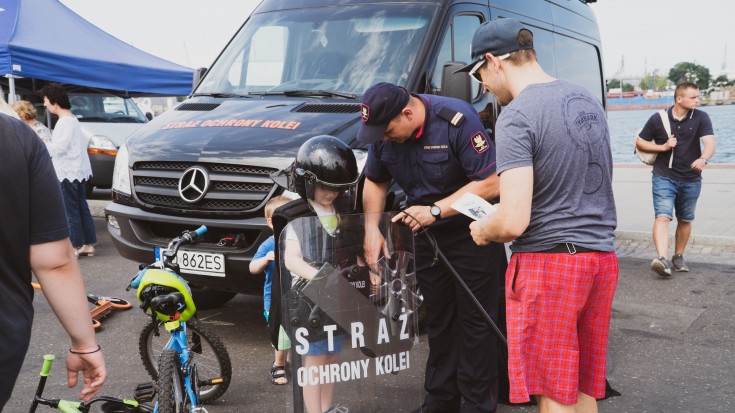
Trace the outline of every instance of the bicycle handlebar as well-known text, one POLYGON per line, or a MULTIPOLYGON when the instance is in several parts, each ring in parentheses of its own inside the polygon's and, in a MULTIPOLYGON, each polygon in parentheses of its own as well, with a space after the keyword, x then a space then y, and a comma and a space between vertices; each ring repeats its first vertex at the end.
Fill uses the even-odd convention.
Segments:
MULTIPOLYGON (((203 225, 193 231, 184 231, 180 236, 173 239, 169 244, 166 250, 162 250, 161 264, 157 266, 165 270, 166 268, 173 269, 178 274, 178 265, 173 263, 173 260, 176 256, 179 248, 183 245, 192 243, 196 237, 200 236, 209 230, 203 225)), ((156 264, 146 266, 142 264, 140 267, 141 271, 133 278, 126 289, 126 291, 132 288, 138 288, 139 283, 145 268, 157 267, 156 264)))

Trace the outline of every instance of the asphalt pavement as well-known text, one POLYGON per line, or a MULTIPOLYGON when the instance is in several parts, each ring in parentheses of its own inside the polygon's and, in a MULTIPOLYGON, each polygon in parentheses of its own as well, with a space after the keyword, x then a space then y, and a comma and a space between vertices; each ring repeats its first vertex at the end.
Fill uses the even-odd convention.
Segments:
MULTIPOLYGON (((608 360, 608 380, 623 395, 600 402, 599 411, 607 412, 735 412, 735 360, 732 353, 735 330, 735 276, 735 223, 732 207, 735 203, 735 183, 731 178, 735 165, 720 165, 706 170, 692 238, 685 254, 692 270, 663 279, 648 268, 655 252, 649 235, 653 220, 649 169, 634 165, 615 165, 614 187, 618 212, 617 249, 620 265, 620 275, 613 307, 608 360)), ((284 412, 285 388, 270 384, 268 375, 273 353, 265 335, 265 323, 262 316, 262 298, 240 295, 219 309, 199 312, 201 319, 225 341, 233 362, 233 382, 225 395, 207 408, 209 412, 284 412)), ((132 310, 110 314, 97 334, 106 358, 109 375, 103 393, 114 396, 131 398, 135 385, 149 380, 137 353, 138 334, 147 319, 135 306, 132 310)), ((102 213, 108 192, 98 190, 90 204, 95 220, 99 240, 96 257, 81 257, 80 263, 88 291, 96 294, 121 296, 135 301, 134 292, 125 292, 124 287, 136 271, 137 264, 120 257, 106 231, 102 213)), ((34 304, 36 314, 31 345, 13 395, 5 412, 26 412, 38 381, 42 355, 49 353, 62 357, 68 349, 68 339, 41 294, 37 294, 34 304)), ((57 360, 44 394, 56 397, 75 398, 79 389, 67 390, 62 360, 57 360)), ((422 368, 417 373, 398 375, 410 388, 420 387, 422 368)), ((535 407, 500 405, 498 413, 535 412, 535 407)), ((419 349, 422 358, 426 356, 425 335, 419 349)))

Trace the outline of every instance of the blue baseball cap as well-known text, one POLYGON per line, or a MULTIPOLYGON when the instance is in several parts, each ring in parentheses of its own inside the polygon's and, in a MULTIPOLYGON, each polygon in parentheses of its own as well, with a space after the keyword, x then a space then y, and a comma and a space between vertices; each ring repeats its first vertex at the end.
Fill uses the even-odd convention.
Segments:
POLYGON ((409 101, 410 97, 409 93, 403 88, 391 83, 383 82, 374 85, 367 89, 363 96, 361 106, 361 118, 363 122, 358 132, 357 139, 366 144, 373 144, 381 140, 391 120, 400 114, 402 110, 406 107, 409 101))
POLYGON ((489 53, 495 56, 500 57, 504 55, 519 50, 534 48, 532 43, 525 45, 520 45, 518 41, 518 35, 520 30, 524 28, 518 20, 511 18, 503 18, 486 22, 480 25, 473 35, 471 46, 471 52, 472 62, 454 72, 469 72, 476 64, 485 59, 485 54, 489 53))

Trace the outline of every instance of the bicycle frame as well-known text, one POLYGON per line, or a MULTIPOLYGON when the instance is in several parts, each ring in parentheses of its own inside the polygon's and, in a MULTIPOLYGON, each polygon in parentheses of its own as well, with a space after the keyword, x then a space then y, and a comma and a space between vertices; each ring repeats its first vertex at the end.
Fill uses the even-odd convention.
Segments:
MULTIPOLYGON (((171 333, 171 339, 163 350, 176 350, 179 356, 179 368, 182 373, 183 383, 187 398, 191 401, 191 411, 194 413, 199 404, 198 396, 194 390, 195 387, 192 382, 192 377, 189 359, 189 351, 187 343, 186 322, 173 321, 164 323, 165 328, 171 333)), ((154 412, 158 412, 158 403, 156 403, 154 412)))

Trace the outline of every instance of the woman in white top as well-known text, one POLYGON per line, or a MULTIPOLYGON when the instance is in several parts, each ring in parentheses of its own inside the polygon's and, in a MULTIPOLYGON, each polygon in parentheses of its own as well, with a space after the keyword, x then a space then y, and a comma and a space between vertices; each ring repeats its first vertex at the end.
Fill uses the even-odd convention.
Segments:
POLYGON ((37 111, 33 105, 28 101, 22 100, 13 103, 11 106, 17 113, 22 121, 31 127, 46 145, 50 144, 52 135, 50 130, 42 123, 36 120, 37 111))
POLYGON ((67 94, 60 84, 48 84, 43 88, 44 106, 59 118, 52 133, 52 141, 48 147, 56 173, 60 183, 70 228, 71 242, 78 255, 84 255, 93 256, 95 252, 93 245, 97 242, 94 224, 86 199, 85 183, 92 175, 90 162, 87 154, 85 141, 78 120, 70 111, 71 105, 67 94))

